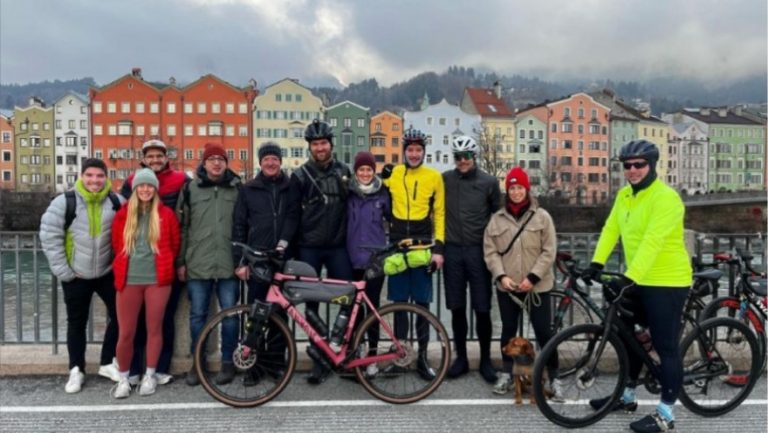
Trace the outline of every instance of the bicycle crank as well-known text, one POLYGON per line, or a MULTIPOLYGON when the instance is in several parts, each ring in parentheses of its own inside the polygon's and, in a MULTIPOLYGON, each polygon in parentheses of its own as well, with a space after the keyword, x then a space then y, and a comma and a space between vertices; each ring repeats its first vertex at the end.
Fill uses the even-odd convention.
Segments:
MULTIPOLYGON (((403 356, 392 361, 396 366, 401 367, 406 367, 412 364, 417 358, 417 353, 413 346, 409 344, 401 344, 405 352, 403 356)), ((390 352, 396 352, 397 350, 396 346, 392 345, 390 348, 390 352)))

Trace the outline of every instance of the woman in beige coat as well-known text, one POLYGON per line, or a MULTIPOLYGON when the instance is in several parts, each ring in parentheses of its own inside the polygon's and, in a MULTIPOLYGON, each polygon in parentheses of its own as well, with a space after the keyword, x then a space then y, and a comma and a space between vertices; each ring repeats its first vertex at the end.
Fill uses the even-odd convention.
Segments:
MULTIPOLYGON (((527 173, 520 167, 514 167, 506 177, 506 202, 504 208, 493 215, 484 233, 484 257, 497 289, 497 296, 502 322, 501 347, 516 335, 519 318, 523 308, 527 309, 538 343, 542 346, 552 337, 549 292, 554 286, 553 264, 556 256, 556 234, 554 224, 548 212, 538 206, 536 199, 530 196, 530 184, 527 173)), ((511 376, 514 360, 502 353, 503 367, 493 391, 498 394, 505 394, 511 383, 511 376)), ((559 380, 552 380, 552 387, 557 397, 561 395, 559 380)), ((548 366, 550 377, 555 377, 556 363, 548 366)))

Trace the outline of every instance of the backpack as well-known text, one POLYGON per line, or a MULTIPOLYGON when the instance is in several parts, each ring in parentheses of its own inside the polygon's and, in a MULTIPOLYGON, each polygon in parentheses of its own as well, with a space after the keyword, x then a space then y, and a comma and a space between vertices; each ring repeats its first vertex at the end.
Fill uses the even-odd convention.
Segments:
MULTIPOLYGON (((76 216, 76 198, 74 190, 69 190, 64 193, 66 202, 65 218, 64 225, 64 231, 66 232, 71 225, 74 220, 76 216)), ((114 192, 108 191, 108 196, 113 205, 113 209, 116 213, 120 209, 121 205, 120 200, 114 192)))

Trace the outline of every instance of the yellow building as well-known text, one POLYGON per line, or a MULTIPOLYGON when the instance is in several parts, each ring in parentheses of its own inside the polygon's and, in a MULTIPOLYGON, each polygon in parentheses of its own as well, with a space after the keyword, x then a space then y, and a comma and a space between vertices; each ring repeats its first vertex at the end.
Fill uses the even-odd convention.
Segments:
POLYGON ((659 161, 657 165, 657 175, 659 179, 665 180, 666 178, 670 159, 668 153, 668 148, 667 143, 669 130, 668 129, 668 124, 656 117, 644 113, 637 123, 637 139, 650 141, 657 145, 660 153, 659 161))
POLYGON ((317 97, 307 88, 300 84, 297 79, 286 78, 269 86, 254 100, 253 143, 254 166, 258 168, 258 148, 263 142, 272 141, 280 145, 283 152, 283 168, 290 172, 305 162, 308 157, 308 146, 304 138, 304 131, 307 125, 315 119, 322 119, 324 109, 321 99, 317 97))

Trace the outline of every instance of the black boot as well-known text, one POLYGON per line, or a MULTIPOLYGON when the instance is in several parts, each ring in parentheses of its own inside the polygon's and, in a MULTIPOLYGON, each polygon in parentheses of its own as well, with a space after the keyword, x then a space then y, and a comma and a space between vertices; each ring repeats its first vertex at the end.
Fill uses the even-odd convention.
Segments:
POLYGON ((467 358, 463 357, 457 357, 447 372, 447 378, 457 378, 469 372, 469 366, 467 358))
POLYGON ((417 365, 417 371, 419 375, 423 380, 428 381, 434 380, 436 376, 435 370, 429 365, 426 352, 422 352, 420 351, 418 356, 417 365))
POLYGON ((194 363, 193 364, 189 371, 186 373, 185 382, 188 386, 197 386, 200 384, 200 380, 197 373, 194 363))
POLYGON ((479 366, 479 373, 487 383, 492 384, 496 382, 497 378, 496 371, 491 362, 489 358, 481 358, 479 366))
POLYGON ((233 381, 235 374, 235 368, 233 363, 229 363, 225 362, 226 363, 222 363, 220 371, 214 379, 214 382, 218 385, 224 385, 229 383, 233 381))
POLYGON ((309 384, 318 385, 323 383, 327 379, 330 374, 330 370, 327 369, 319 363, 315 363, 311 372, 307 377, 307 381, 309 384))

